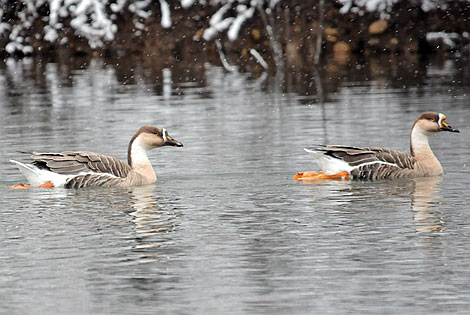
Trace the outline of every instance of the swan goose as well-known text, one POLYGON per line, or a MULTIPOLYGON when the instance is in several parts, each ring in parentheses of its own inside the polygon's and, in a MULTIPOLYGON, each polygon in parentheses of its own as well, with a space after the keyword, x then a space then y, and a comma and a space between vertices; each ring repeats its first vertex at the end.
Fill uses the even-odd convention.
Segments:
POLYGON ((446 117, 443 113, 431 112, 423 112, 416 120, 411 130, 410 149, 410 154, 394 150, 376 147, 360 147, 336 145, 323 145, 316 147, 303 149, 314 158, 322 170, 321 172, 300 172, 293 178, 300 180, 335 179, 340 180, 350 179, 359 180, 375 180, 435 176, 443 174, 443 168, 429 146, 428 137, 442 131, 459 132, 446 122, 446 117))
MULTIPOLYGON (((33 152, 31 156, 32 162, 27 164, 13 160, 9 160, 16 165, 32 186, 46 187, 82 188, 91 186, 120 187, 137 186, 155 183, 157 179, 155 172, 147 156, 146 151, 163 146, 171 146, 182 147, 183 144, 170 137, 166 129, 153 126, 142 126, 132 137, 128 146, 128 163, 113 157, 90 152, 79 151, 73 152, 66 151, 59 153, 41 153, 33 152)), ((16 189, 29 186, 20 184, 10 187, 16 189)))

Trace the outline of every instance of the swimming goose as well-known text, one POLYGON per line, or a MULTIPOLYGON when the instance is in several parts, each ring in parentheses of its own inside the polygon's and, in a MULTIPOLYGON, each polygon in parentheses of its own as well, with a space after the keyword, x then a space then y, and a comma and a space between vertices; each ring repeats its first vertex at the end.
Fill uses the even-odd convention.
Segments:
POLYGON ((90 152, 79 152, 41 153, 33 152, 31 156, 32 162, 27 164, 12 160, 24 175, 31 185, 42 187, 54 187, 79 188, 92 186, 123 187, 151 184, 156 182, 156 174, 147 156, 146 151, 159 147, 166 146, 182 147, 183 145, 168 135, 166 129, 153 126, 142 126, 131 139, 128 146, 128 163, 113 157, 90 152))
POLYGON ((321 168, 323 172, 300 172, 294 178, 299 180, 318 179, 341 179, 374 180, 401 178, 411 178, 441 175, 443 171, 441 164, 433 153, 428 142, 428 136, 435 134, 442 131, 459 132, 459 130, 453 128, 445 121, 446 116, 441 113, 431 112, 426 112, 419 115, 411 130, 411 139, 410 144, 411 154, 389 149, 374 147, 359 147, 335 145, 323 145, 313 148, 304 148, 306 152, 312 155, 321 168))

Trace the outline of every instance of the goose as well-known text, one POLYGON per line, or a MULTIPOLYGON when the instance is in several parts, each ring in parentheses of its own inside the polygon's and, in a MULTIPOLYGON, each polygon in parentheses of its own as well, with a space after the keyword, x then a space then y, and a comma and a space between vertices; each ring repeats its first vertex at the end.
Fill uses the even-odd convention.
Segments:
MULTIPOLYGON (((157 179, 155 172, 147 156, 146 151, 163 146, 171 146, 182 147, 183 144, 170 137, 166 129, 148 125, 140 127, 130 140, 128 147, 127 163, 114 157, 83 151, 68 151, 57 153, 44 153, 32 152, 31 157, 32 162, 27 164, 14 160, 9 160, 16 165, 32 186, 41 187, 53 187, 80 188, 94 186, 117 187, 124 187, 145 185, 155 183, 157 179)), ((30 187, 26 185, 13 185, 17 188, 30 187)))
POLYGON ((431 112, 424 112, 419 115, 411 130, 410 145, 410 154, 390 149, 375 147, 361 147, 338 145, 323 145, 303 149, 315 159, 322 171, 318 172, 299 172, 294 178, 298 180, 334 179, 343 180, 377 180, 401 178, 411 178, 443 175, 443 168, 429 146, 428 137, 442 131, 459 132, 446 122, 446 117, 443 113, 431 112))

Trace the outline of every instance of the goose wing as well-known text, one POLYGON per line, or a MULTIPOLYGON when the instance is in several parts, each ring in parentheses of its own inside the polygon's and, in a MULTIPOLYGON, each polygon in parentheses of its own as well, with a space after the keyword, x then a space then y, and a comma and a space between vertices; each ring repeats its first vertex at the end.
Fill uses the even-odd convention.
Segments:
POLYGON ((326 145, 319 148, 325 154, 335 158, 340 159, 346 162, 350 165, 354 167, 375 162, 380 163, 380 162, 392 164, 402 169, 413 169, 416 163, 416 159, 414 157, 407 153, 395 150, 376 147, 358 147, 346 146, 326 145))
POLYGON ((68 179, 64 185, 65 188, 74 188, 95 187, 101 186, 104 187, 111 187, 118 186, 125 181, 123 178, 118 177, 105 173, 99 173, 95 174, 85 174, 74 176, 68 179))
POLYGON ((87 173, 92 173, 105 175, 108 177, 109 175, 122 178, 125 178, 131 170, 131 167, 126 163, 116 158, 90 152, 72 152, 67 151, 59 153, 43 153, 33 152, 30 158, 34 161, 31 163, 40 168, 46 169, 59 174, 68 175, 75 175, 87 173))
POLYGON ((416 159, 409 154, 400 151, 376 147, 360 147, 327 145, 316 149, 324 154, 343 161, 349 164, 352 168, 351 175, 358 179, 367 179, 372 180, 390 178, 406 177, 408 173, 416 167, 416 159))

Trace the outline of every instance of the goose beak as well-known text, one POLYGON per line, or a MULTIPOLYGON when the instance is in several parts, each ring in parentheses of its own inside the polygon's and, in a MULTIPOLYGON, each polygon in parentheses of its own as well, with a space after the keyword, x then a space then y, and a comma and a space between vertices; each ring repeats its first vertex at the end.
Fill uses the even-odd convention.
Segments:
POLYGON ((168 135, 166 135, 166 138, 165 145, 170 146, 183 147, 183 144, 180 142, 174 139, 168 135))
POLYGON ((459 130, 457 129, 455 129, 450 125, 443 120, 442 119, 440 126, 440 131, 446 131, 459 133, 459 130))

